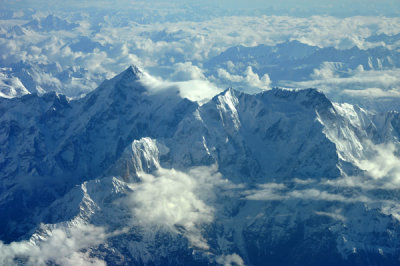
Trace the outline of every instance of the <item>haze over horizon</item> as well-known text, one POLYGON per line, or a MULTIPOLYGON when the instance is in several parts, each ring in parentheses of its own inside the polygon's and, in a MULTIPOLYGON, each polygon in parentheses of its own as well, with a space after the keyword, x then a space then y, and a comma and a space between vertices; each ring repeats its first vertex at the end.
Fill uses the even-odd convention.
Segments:
POLYGON ((365 1, 359 0, 347 1, 343 0, 333 1, 301 0, 303 1, 289 0, 276 1, 254 0, 245 1, 237 0, 222 0, 214 1, 208 0, 199 2, 190 0, 174 0, 166 2, 161 0, 141 1, 117 0, 108 0, 96 1, 90 0, 78 1, 74 0, 61 2, 57 0, 37 0, 33 1, 27 0, 12 1, 8 0, 2 0, 0 3, 4 9, 14 8, 15 9, 37 9, 43 11, 55 11, 68 10, 68 8, 75 9, 95 8, 124 11, 144 6, 154 9, 162 9, 171 6, 176 6, 180 8, 197 7, 205 8, 215 12, 219 9, 227 11, 232 10, 233 14, 240 14, 239 10, 246 14, 259 15, 263 14, 268 15, 287 15, 300 16, 323 15, 329 15, 341 17, 358 16, 387 16, 392 17, 399 16, 400 12, 400 3, 396 0, 371 0, 365 1))

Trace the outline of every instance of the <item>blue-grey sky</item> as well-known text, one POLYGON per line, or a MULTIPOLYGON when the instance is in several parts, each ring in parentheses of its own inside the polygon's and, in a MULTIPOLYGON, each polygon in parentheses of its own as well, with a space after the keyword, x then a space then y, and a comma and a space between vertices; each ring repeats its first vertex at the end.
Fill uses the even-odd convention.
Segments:
POLYGON ((246 12, 250 9, 254 9, 261 13, 281 15, 283 14, 304 16, 311 15, 355 16, 360 15, 400 16, 400 0, 337 0, 333 1, 329 0, 282 0, 278 1, 266 0, 204 0, 200 2, 192 0, 171 0, 167 2, 160 0, 135 1, 127 0, 78 0, 61 1, 57 0, 0 0, 0 5, 3 9, 12 8, 34 8, 42 10, 53 9, 80 8, 97 7, 97 8, 118 9, 124 10, 137 7, 144 4, 156 9, 162 9, 169 5, 197 6, 207 9, 227 9, 246 12))

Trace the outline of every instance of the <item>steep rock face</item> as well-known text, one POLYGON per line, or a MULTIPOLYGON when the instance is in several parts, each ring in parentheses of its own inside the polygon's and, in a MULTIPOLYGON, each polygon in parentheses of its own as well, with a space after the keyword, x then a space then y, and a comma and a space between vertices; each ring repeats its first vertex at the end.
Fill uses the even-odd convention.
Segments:
POLYGON ((29 95, 19 98, 9 100, 1 99, 2 108, 0 120, 1 127, 1 162, 0 170, 1 176, 0 191, 1 195, 0 202, 0 212, 2 217, 0 222, 2 239, 9 240, 26 233, 29 228, 35 225, 34 219, 26 217, 27 213, 42 207, 44 202, 48 202, 55 199, 58 192, 69 188, 53 186, 61 181, 54 177, 62 174, 54 158, 54 149, 61 136, 56 132, 62 132, 67 126, 66 118, 70 110, 70 105, 64 96, 51 93, 40 97, 29 95), (23 223, 17 222, 25 219, 23 223))
MULTIPOLYGON (((83 252, 111 264, 134 265, 210 265, 234 262, 249 265, 322 265, 328 259, 332 265, 397 265, 400 252, 400 217, 397 175, 399 123, 399 113, 374 114, 353 105, 331 103, 323 94, 313 89, 301 90, 272 90, 252 95, 229 89, 200 106, 169 90, 155 92, 143 84, 143 72, 133 66, 107 82, 81 100, 69 101, 59 94, 29 95, 16 99, 0 99, 0 181, 0 204, 1 224, 0 239, 7 242, 28 238, 34 247, 47 249, 53 238, 65 234, 71 243, 79 242, 77 253, 68 256, 81 256, 83 252), (95 231, 97 241, 82 243, 75 239, 76 229, 90 239, 95 231), (381 165, 382 159, 390 158, 390 163, 381 165)), ((23 253, 15 256, 20 262, 32 255, 23 253)), ((49 258, 46 263, 58 263, 58 258, 49 258)))
POLYGON ((138 176, 142 173, 149 173, 159 168, 160 166, 160 155, 168 153, 169 149, 158 142, 150 138, 145 137, 139 140, 134 140, 133 143, 126 148, 118 160, 115 164, 110 170, 108 174, 110 175, 123 177, 124 181, 131 181, 132 176, 136 181, 138 176))

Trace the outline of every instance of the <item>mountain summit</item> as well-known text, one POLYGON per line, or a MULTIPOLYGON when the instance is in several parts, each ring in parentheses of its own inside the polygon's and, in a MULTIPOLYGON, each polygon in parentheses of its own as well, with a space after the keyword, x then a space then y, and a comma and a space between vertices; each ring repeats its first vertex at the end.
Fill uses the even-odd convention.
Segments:
POLYGON ((140 80, 140 79, 143 75, 143 73, 137 66, 131 65, 124 71, 115 77, 112 79, 114 79, 118 82, 122 82, 126 84, 124 85, 129 85, 129 82, 134 82, 140 80))

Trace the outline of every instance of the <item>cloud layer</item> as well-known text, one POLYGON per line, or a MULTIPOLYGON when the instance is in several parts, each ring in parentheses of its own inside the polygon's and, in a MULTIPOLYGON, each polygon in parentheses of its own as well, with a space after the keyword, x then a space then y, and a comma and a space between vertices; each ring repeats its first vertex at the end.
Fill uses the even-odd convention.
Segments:
MULTIPOLYGON (((50 19, 43 13, 33 13, 29 11, 18 20, 3 20, 0 24, 0 46, 1 56, 0 67, 8 67, 13 70, 1 79, 5 83, 22 84, 28 91, 41 93, 51 90, 55 90, 68 96, 77 97, 95 88, 106 78, 110 78, 132 64, 140 66, 159 79, 174 82, 170 86, 180 87, 182 96, 197 100, 204 99, 203 90, 208 95, 217 93, 216 84, 223 89, 230 86, 239 87, 250 90, 261 89, 269 89, 271 82, 267 73, 262 75, 255 74, 253 66, 249 65, 243 73, 235 73, 231 71, 234 66, 218 69, 216 75, 211 75, 204 66, 205 62, 230 47, 239 45, 254 46, 261 44, 273 45, 290 40, 298 40, 304 43, 321 47, 351 48, 355 45, 363 49, 382 44, 373 43, 367 40, 369 36, 384 33, 390 35, 399 33, 400 22, 399 18, 371 17, 351 17, 343 19, 326 16, 317 16, 305 18, 282 16, 266 16, 248 17, 244 16, 216 17, 196 22, 183 20, 160 23, 156 20, 151 23, 138 23, 122 13, 117 16, 101 16, 94 12, 60 13, 50 19), (42 28, 37 29, 25 25, 33 17, 37 18, 42 28)), ((307 86, 346 89, 345 94, 354 96, 357 92, 352 85, 357 84, 360 89, 376 88, 382 90, 381 96, 390 87, 389 97, 397 93, 396 73, 388 71, 357 73, 346 79, 338 79, 332 71, 322 67, 315 74, 309 82, 290 85, 301 87, 307 86), (380 75, 379 79, 367 77, 380 75)), ((363 96, 373 93, 369 90, 358 93, 363 96)), ((17 92, 10 91, 10 97, 17 92)), ((5 93, 10 90, 4 88, 5 93)))

